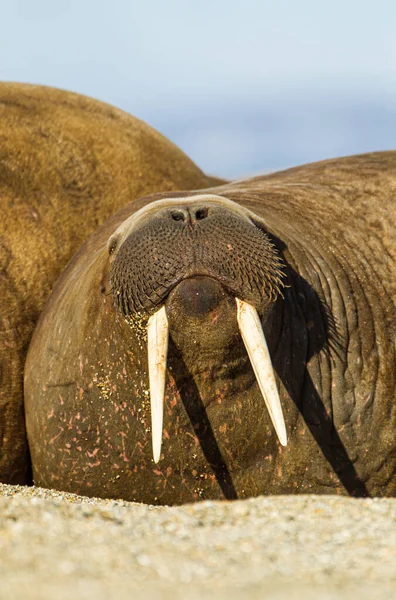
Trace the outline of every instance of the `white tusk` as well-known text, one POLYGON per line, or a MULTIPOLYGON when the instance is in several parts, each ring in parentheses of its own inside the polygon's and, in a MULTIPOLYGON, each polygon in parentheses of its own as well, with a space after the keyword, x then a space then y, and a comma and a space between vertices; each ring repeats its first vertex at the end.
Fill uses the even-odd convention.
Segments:
POLYGON ((257 311, 254 307, 247 303, 236 298, 237 308, 237 319, 242 338, 246 348, 259 386, 280 442, 283 446, 287 446, 287 437, 285 424, 280 401, 268 348, 257 311))
POLYGON ((166 313, 165 306, 164 306, 149 318, 147 328, 148 360, 151 413, 152 441, 154 463, 158 463, 160 459, 162 439, 163 415, 166 367, 168 343, 168 321, 166 313))

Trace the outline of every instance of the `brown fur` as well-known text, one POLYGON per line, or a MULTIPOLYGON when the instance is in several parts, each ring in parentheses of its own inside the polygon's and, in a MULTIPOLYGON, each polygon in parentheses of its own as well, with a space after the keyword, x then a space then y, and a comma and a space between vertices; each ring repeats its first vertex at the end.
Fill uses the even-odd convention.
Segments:
POLYGON ((134 199, 152 192, 206 187, 212 182, 173 144, 143 122, 106 104, 75 94, 46 87, 2 82, 0 86, 0 198, 1 208, 0 233, 0 482, 21 482, 25 480, 27 449, 22 406, 22 375, 25 355, 35 323, 54 282, 73 253, 92 231, 114 212, 134 199))

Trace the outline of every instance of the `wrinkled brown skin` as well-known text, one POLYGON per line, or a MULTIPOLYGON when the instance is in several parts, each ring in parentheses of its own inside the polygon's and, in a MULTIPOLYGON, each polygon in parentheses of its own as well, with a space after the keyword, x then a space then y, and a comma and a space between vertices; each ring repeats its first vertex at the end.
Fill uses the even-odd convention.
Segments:
POLYGON ((0 482, 23 483, 27 477, 28 454, 23 414, 23 368, 28 345, 36 322, 46 299, 55 281, 69 259, 87 237, 113 213, 136 198, 153 192, 207 187, 212 182, 179 149, 157 132, 139 120, 106 104, 75 94, 47 87, 0 82, 0 278, 0 482))
POLYGON ((391 496, 396 494, 396 367, 395 363, 396 211, 396 152, 384 152, 326 161, 220 187, 211 192, 230 199, 255 212, 284 260, 287 286, 264 320, 264 328, 276 374, 289 440, 287 448, 278 442, 239 337, 232 298, 226 295, 217 310, 196 318, 177 310, 177 287, 166 302, 173 306, 165 404, 162 458, 156 466, 152 461, 146 344, 115 308, 108 284, 110 261, 106 245, 113 231, 142 204, 132 204, 113 217, 88 240, 60 278, 35 332, 26 367, 26 411, 35 482, 39 485, 94 496, 122 498, 156 504, 174 504, 212 498, 241 498, 263 494, 298 493, 330 493, 360 496, 391 496))

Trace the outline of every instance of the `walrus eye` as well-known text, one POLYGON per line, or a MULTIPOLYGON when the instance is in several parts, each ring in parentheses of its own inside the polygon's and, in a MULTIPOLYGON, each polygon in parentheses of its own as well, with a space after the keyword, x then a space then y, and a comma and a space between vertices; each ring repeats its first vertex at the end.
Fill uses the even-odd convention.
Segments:
POLYGON ((110 256, 113 254, 117 246, 118 242, 118 241, 116 237, 111 237, 108 244, 108 251, 110 256))

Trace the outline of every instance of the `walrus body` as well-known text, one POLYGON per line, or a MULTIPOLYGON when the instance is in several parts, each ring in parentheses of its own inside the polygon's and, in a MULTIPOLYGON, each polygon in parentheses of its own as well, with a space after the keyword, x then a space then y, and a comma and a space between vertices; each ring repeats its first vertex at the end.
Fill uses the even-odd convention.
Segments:
POLYGON ((21 483, 25 481, 28 461, 22 402, 23 370, 27 349, 33 329, 49 291, 70 257, 95 229, 113 213, 133 199, 155 191, 200 188, 210 185, 210 181, 184 154, 157 132, 142 122, 121 111, 102 103, 79 95, 45 87, 8 83, 0 83, 0 194, 1 212, 0 235, 0 357, 0 482, 21 483))
POLYGON ((199 192, 144 199, 120 211, 88 240, 61 277, 40 320, 28 356, 25 382, 27 425, 36 484, 93 496, 116 497, 145 502, 174 504, 209 498, 239 498, 264 494, 295 493, 327 493, 388 496, 396 494, 396 368, 395 364, 396 208, 396 151, 326 161, 199 192), (236 304, 249 303, 260 317, 275 372, 288 440, 284 447, 278 441, 238 329, 236 304), (146 328, 156 311, 168 317, 169 337, 161 460, 152 461, 150 402, 146 328))

